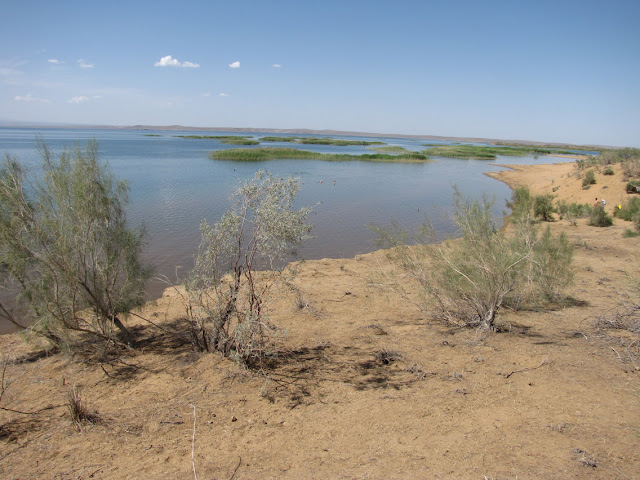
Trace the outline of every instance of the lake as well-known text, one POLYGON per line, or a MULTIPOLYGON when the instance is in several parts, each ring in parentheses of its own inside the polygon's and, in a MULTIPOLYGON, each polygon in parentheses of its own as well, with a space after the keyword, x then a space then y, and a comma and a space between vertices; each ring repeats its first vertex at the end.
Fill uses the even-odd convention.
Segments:
MULTIPOLYGON (((455 235, 455 228, 450 218, 452 210, 452 184, 457 185, 469 198, 480 198, 485 193, 495 196, 494 215, 500 219, 511 191, 506 185, 482 174, 502 169, 486 161, 443 158, 421 164, 405 164, 360 162, 329 162, 314 160, 277 160, 262 162, 234 162, 210 160, 207 155, 212 149, 243 148, 222 144, 219 140, 180 138, 176 135, 225 135, 225 132, 205 132, 95 129, 0 128, 0 153, 14 155, 24 163, 36 166, 41 162, 36 149, 36 138, 41 138, 54 153, 73 148, 78 141, 82 147, 91 139, 97 140, 101 159, 107 162, 116 175, 127 180, 130 188, 128 219, 131 226, 144 224, 149 235, 144 259, 156 266, 156 275, 168 277, 174 283, 190 269, 200 240, 199 225, 203 218, 214 224, 229 207, 229 197, 240 181, 251 178, 257 170, 266 169, 275 175, 300 177, 301 187, 297 202, 298 206, 315 206, 311 217, 314 237, 299 249, 299 257, 304 259, 343 258, 376 250, 375 239, 367 226, 372 223, 387 225, 393 220, 408 228, 417 227, 428 216, 441 236, 455 235)), ((287 146, 316 151, 358 154, 372 152, 363 146, 298 145, 286 143, 268 143, 269 146, 287 146)), ((413 139, 350 137, 334 136, 351 140, 380 141, 415 151, 425 150, 424 144, 447 143, 413 139)), ((500 157, 494 163, 523 164, 567 162, 566 157, 500 157)), ((158 298, 167 285, 155 279, 148 287, 149 298, 158 298)), ((257 139, 271 134, 254 133, 250 135, 257 139)))

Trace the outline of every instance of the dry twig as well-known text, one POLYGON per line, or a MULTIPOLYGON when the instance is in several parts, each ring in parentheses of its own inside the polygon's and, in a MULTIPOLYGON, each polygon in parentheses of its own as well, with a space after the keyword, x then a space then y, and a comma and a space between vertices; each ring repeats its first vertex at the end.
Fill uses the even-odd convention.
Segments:
POLYGON ((506 378, 508 378, 512 375, 516 373, 520 373, 521 372, 534 370, 540 368, 545 365, 550 363, 550 361, 546 359, 541 363, 541 364, 535 367, 525 368, 513 371, 506 375, 506 378))

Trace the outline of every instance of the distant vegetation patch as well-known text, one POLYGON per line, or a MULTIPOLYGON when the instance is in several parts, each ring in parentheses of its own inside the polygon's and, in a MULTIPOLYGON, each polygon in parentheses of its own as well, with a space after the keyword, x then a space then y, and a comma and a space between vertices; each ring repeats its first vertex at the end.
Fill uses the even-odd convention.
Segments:
POLYGON ((574 152, 559 150, 554 150, 528 146, 516 146, 512 147, 504 146, 457 145, 442 145, 423 151, 423 153, 433 156, 454 158, 492 160, 496 159, 498 155, 508 156, 546 155, 551 154, 570 154, 574 152))
POLYGON ((143 134, 143 136, 152 137, 159 137, 163 135, 158 134, 143 134))
POLYGON ((409 152, 398 155, 380 154, 382 153, 356 155, 344 154, 331 154, 307 151, 293 148, 262 147, 253 149, 241 149, 219 150, 210 152, 209 157, 216 160, 245 161, 263 161, 275 159, 311 159, 329 161, 354 161, 352 160, 379 162, 397 162, 401 163, 422 162, 430 160, 426 155, 414 152, 409 152))
POLYGON ((373 150, 379 153, 386 154, 408 154, 412 152, 402 147, 398 146, 383 146, 379 147, 369 147, 368 150, 373 150))
POLYGON ((251 136, 246 136, 224 135, 220 136, 198 135, 175 135, 174 137, 180 138, 193 139, 209 139, 220 140, 220 143, 232 145, 258 145, 259 141, 253 140, 251 136))
POLYGON ((339 139, 335 139, 327 137, 322 138, 312 137, 286 137, 268 136, 260 138, 260 141, 265 142, 282 142, 304 144, 332 145, 335 146, 351 146, 356 145, 360 146, 375 145, 384 145, 384 142, 374 141, 349 140, 339 139))

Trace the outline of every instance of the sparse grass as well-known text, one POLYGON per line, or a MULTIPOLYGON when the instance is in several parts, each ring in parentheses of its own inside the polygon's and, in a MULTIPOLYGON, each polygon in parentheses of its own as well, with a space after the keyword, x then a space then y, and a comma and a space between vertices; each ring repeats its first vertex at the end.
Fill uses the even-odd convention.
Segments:
POLYGON ((293 148, 263 147, 252 149, 239 149, 219 150, 210 152, 209 157, 215 160, 242 161, 247 162, 265 161, 276 159, 292 159, 313 160, 336 161, 351 161, 355 160, 377 162, 424 162, 429 160, 427 156, 419 153, 409 153, 401 155, 373 154, 352 155, 348 154, 328 154, 301 150, 293 148))
POLYGON ((80 430, 84 425, 97 423, 98 419, 97 415, 95 413, 91 413, 83 402, 81 394, 76 391, 76 385, 74 384, 73 388, 68 390, 67 395, 67 406, 73 422, 77 429, 80 430))

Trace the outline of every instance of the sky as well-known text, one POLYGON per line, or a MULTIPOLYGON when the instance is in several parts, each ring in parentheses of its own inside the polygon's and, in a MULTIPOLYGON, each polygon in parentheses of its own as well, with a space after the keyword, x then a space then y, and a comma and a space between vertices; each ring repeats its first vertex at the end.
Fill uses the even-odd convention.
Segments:
POLYGON ((106 125, 179 125, 203 127, 319 129, 416 135, 436 135, 640 147, 640 0, 520 1, 447 0, 201 1, 74 1, 6 0, 2 5, 3 26, 0 30, 0 121, 106 125))

